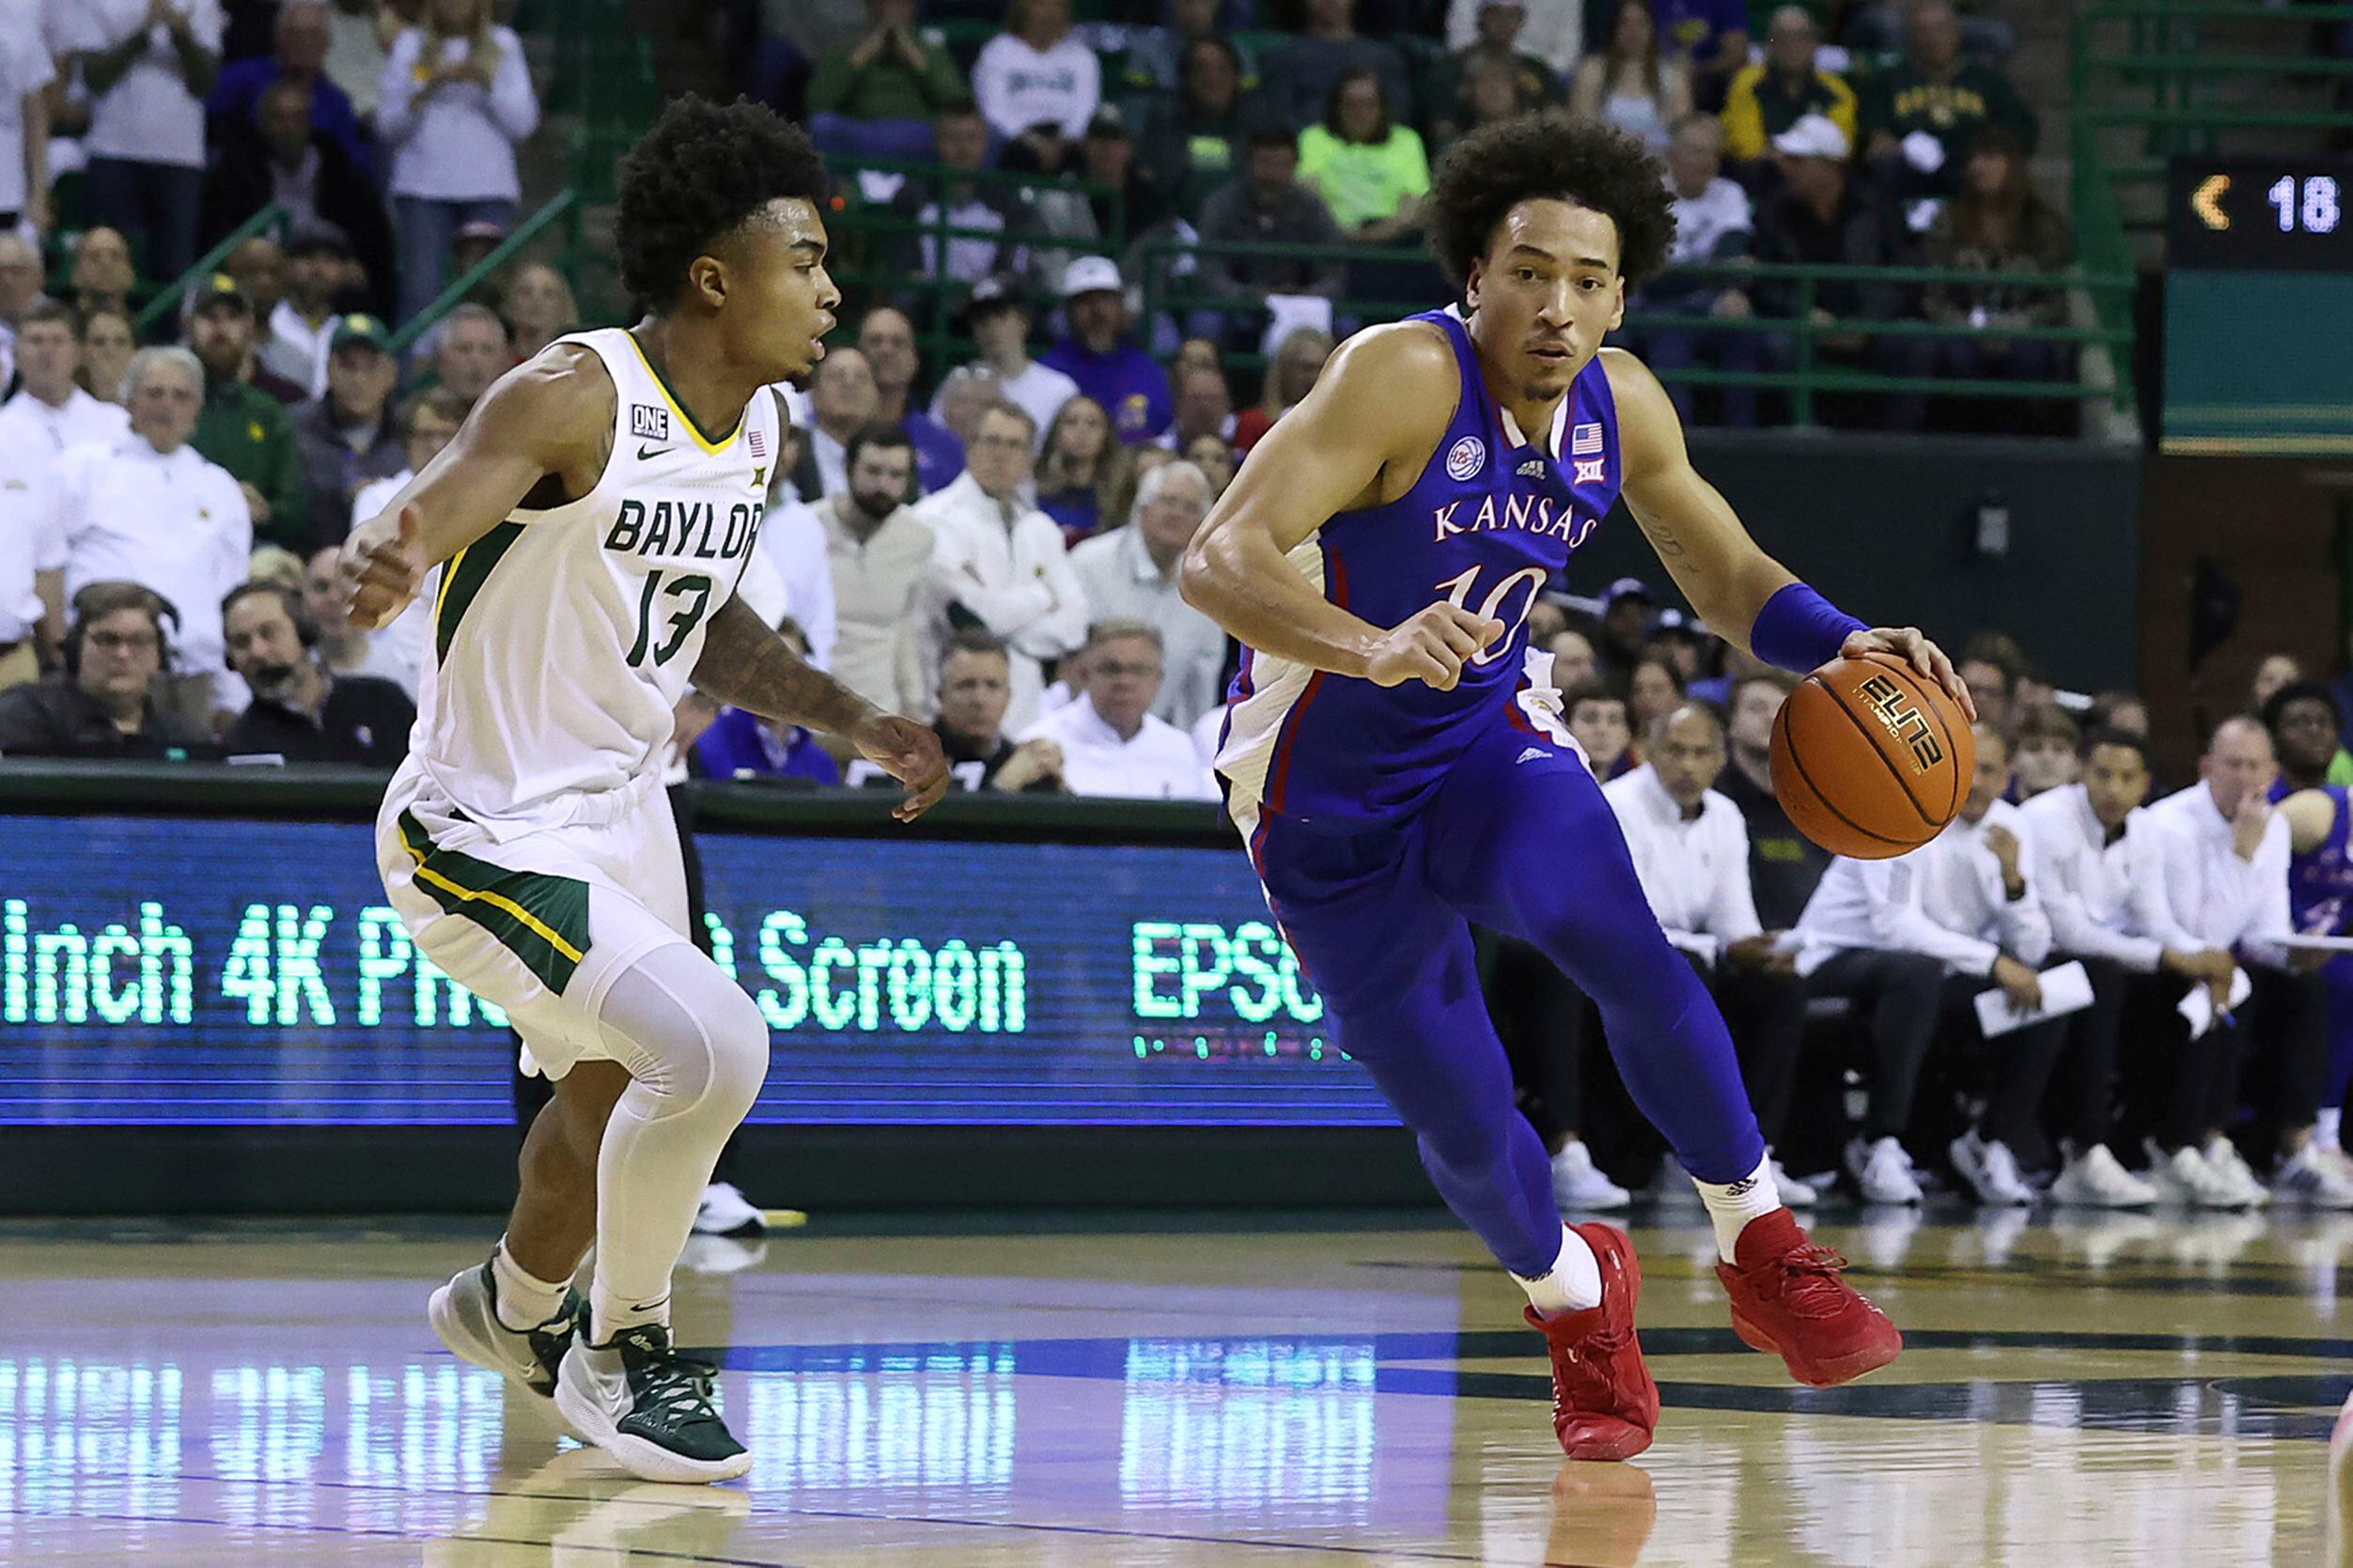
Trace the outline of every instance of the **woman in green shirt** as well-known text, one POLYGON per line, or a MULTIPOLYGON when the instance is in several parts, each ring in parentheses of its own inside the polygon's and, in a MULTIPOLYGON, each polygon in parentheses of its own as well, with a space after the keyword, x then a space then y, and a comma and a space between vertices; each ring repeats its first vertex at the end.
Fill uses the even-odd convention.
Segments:
POLYGON ((1432 180, 1424 144, 1416 131, 1394 122, 1379 74, 1368 69, 1343 73, 1332 89, 1324 121, 1304 131, 1300 137, 1299 181, 1321 195, 1340 226, 1354 240, 1367 243, 1393 243, 1415 230, 1432 180))

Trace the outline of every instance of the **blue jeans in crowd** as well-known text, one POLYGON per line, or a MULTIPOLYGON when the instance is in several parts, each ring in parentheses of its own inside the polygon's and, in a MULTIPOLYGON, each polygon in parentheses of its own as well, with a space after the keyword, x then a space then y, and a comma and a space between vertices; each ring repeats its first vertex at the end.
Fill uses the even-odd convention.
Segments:
POLYGON ((143 274, 158 280, 175 280, 195 261, 204 170, 157 163, 93 157, 87 166, 89 202, 94 224, 117 228, 130 241, 143 274))
MULTIPOLYGON (((1687 427, 1694 423, 1695 387, 1667 379, 1667 374, 1711 361, 1725 372, 1758 372, 1765 366, 1764 334, 1753 331, 1712 331, 1680 328, 1658 328, 1643 333, 1640 341, 1641 357, 1660 378, 1687 427)), ((1757 384, 1719 386, 1721 423, 1728 427, 1755 428, 1759 422, 1759 389, 1757 384)))
POLYGON ((833 111, 810 116, 806 127, 818 151, 834 156, 883 158, 929 162, 935 157, 935 136, 931 121, 921 119, 858 119, 833 111))
POLYGON ((395 194, 393 202, 398 235, 399 263, 398 318, 403 322, 412 319, 435 299, 449 281, 448 266, 453 243, 459 229, 471 221, 491 221, 511 231, 518 216, 517 202, 507 199, 450 201, 395 194))

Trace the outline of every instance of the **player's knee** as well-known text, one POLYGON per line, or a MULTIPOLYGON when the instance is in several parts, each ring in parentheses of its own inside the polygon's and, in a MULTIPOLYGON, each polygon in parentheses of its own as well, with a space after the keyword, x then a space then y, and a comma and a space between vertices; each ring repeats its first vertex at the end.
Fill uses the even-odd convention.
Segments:
POLYGON ((709 1101, 739 1121, 749 1112, 766 1079, 771 1061, 770 1035, 765 1017, 751 998, 730 985, 725 997, 716 1002, 706 1021, 710 1043, 711 1077, 709 1101))

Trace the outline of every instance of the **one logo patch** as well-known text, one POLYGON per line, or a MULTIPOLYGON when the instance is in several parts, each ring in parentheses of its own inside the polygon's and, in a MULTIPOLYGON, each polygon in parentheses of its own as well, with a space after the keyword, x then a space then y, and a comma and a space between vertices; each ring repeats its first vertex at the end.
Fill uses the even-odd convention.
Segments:
POLYGON ((1471 479, 1482 470, 1486 458, 1484 442, 1476 436, 1465 436, 1457 441, 1449 451, 1446 459, 1446 472, 1449 479, 1459 482, 1471 479))
POLYGON ((643 440, 668 441, 671 435, 669 414, 667 409, 643 404, 632 404, 631 408, 631 432, 633 437, 643 440))
POLYGON ((1604 482, 1606 458, 1597 458, 1590 459, 1575 459, 1572 485, 1604 482))
POLYGON ((1575 426, 1572 432, 1571 456, 1582 457, 1601 453, 1604 448, 1602 429, 1598 423, 1585 423, 1575 426))

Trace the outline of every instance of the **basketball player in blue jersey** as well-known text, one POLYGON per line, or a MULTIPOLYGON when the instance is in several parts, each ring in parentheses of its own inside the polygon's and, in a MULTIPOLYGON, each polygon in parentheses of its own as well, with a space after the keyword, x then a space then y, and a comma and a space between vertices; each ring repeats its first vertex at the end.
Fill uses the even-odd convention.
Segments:
MULTIPOLYGON (((2337 698, 2328 686, 2298 680, 2280 689, 2264 706, 2261 717, 2271 737, 2282 772, 2268 795, 2289 821, 2291 844, 2289 881, 2290 917, 2295 931, 2305 936, 2353 937, 2353 805, 2346 786, 2323 782, 2338 750, 2342 721, 2337 698)), ((2353 954, 2336 954, 2320 969, 2327 996, 2329 1051, 2314 1140, 2319 1158, 2347 1183, 2353 1183, 2353 1164, 2342 1147, 2342 1110, 2353 1079, 2353 954)))
POLYGON ((1560 718, 1546 655, 1530 656, 1524 626, 1533 599, 1622 493, 1658 554, 1706 624, 1780 667, 1807 672, 1843 654, 1897 653, 1974 714, 1947 658, 1913 629, 1868 630, 1766 556, 1688 459, 1675 407, 1639 361, 1600 342, 1620 322, 1627 290, 1661 267, 1674 226, 1660 168, 1637 142, 1608 129, 1545 113, 1492 124, 1455 145, 1430 203, 1433 247, 1460 289, 1461 305, 1357 334, 1332 360, 1311 395, 1263 439, 1187 552, 1184 593, 1246 645, 1216 766, 1274 915, 1333 1013, 1342 1042, 1412 1129, 1436 1187, 1529 1295, 1528 1318, 1550 1341, 1556 1435, 1572 1458, 1623 1459, 1648 1447, 1660 1406, 1633 1330, 1641 1274, 1627 1236, 1603 1224, 1565 1225, 1554 1208, 1545 1149, 1515 1108, 1507 1061, 1480 999, 1469 927, 1472 921, 1533 943, 1597 1001, 1623 1079, 1695 1179, 1713 1219, 1736 1329, 1811 1385, 1839 1384, 1891 1362, 1901 1337, 1782 1207, 1722 1016, 1649 911, 1613 814, 1560 718))

